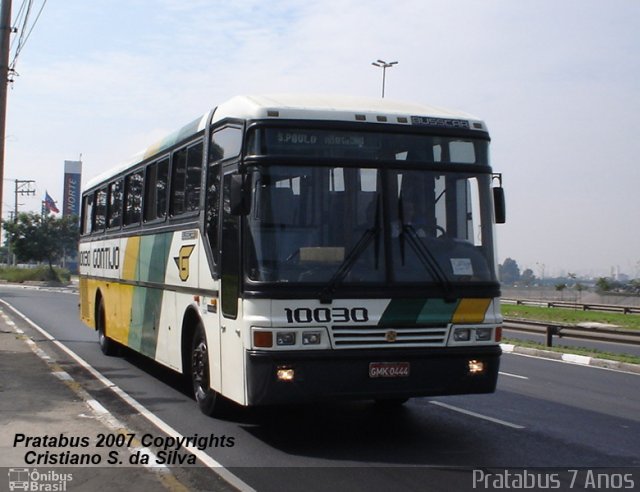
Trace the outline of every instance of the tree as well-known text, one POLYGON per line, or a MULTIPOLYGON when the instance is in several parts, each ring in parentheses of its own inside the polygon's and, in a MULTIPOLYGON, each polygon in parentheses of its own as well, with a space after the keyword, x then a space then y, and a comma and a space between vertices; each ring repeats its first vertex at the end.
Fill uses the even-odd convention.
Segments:
POLYGON ((536 278, 533 272, 530 268, 526 268, 522 273, 520 278, 522 283, 526 286, 529 287, 536 281, 536 278))
POLYGON ((607 278, 603 277, 599 277, 596 282, 596 287, 599 292, 607 292, 611 290, 612 288, 611 282, 607 278))
POLYGON ((69 216, 58 218, 47 215, 43 216, 31 212, 19 214, 17 221, 4 223, 4 228, 9 236, 13 251, 20 261, 28 261, 47 262, 49 267, 51 280, 58 280, 52 265, 64 255, 76 249, 79 236, 79 231, 77 223, 77 217, 69 216))
POLYGON ((499 266, 499 273, 501 281, 506 284, 512 284, 516 282, 520 279, 520 271, 516 261, 510 258, 506 258, 503 263, 503 264, 499 266))
POLYGON ((563 299, 563 293, 566 288, 567 288, 567 284, 563 282, 559 283, 558 282, 555 286, 555 290, 561 293, 561 299, 563 299))

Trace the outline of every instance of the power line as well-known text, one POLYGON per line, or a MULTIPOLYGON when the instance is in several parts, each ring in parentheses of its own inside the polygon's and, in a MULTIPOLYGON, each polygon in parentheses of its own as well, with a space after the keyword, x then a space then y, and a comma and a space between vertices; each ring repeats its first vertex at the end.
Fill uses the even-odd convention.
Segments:
POLYGON ((24 8, 24 18, 22 21, 22 25, 13 57, 9 67, 10 72, 15 72, 15 68, 19 55, 26 44, 38 21, 46 4, 47 0, 44 0, 30 28, 27 28, 33 3, 33 0, 24 0, 17 17, 15 21, 19 21, 21 15, 24 8))

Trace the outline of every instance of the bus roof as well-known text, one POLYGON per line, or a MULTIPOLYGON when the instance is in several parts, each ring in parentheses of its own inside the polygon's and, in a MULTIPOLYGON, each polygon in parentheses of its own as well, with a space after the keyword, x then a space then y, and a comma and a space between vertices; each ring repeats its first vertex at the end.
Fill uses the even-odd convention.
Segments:
MULTIPOLYGON (((221 104, 215 109, 212 121, 214 123, 230 118, 245 120, 276 120, 281 119, 380 123, 441 128, 461 128, 488 132, 483 121, 467 113, 425 105, 396 101, 387 99, 344 96, 279 94, 281 95, 253 95, 237 96, 221 104)), ((154 144, 139 152, 126 161, 93 178, 87 182, 84 189, 89 189, 151 157, 157 155, 203 130, 207 123, 210 112, 197 118, 154 144)))
POLYGON ((380 122, 408 124, 413 124, 411 117, 428 117, 436 119, 465 121, 478 124, 469 128, 487 131, 484 123, 475 117, 463 112, 424 105, 379 98, 370 98, 347 96, 307 95, 282 94, 273 95, 237 96, 222 104, 216 109, 213 120, 215 122, 228 118, 236 118, 249 120, 278 118, 291 119, 380 122))

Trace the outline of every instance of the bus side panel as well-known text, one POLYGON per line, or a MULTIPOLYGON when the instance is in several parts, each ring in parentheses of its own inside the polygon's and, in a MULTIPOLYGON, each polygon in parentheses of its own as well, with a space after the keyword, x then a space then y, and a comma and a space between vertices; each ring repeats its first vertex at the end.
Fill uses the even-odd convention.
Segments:
MULTIPOLYGON (((160 331, 167 328, 160 323, 161 313, 163 305, 164 289, 160 288, 148 287, 144 285, 136 285, 133 290, 130 321, 130 328, 127 344, 133 349, 157 360, 158 335, 160 331)), ((138 244, 127 245, 123 275, 133 274, 133 280, 144 283, 163 285, 166 269, 168 251, 172 233, 143 236, 137 239, 138 244), (135 256, 137 256, 137 271, 129 262, 135 261, 135 256), (135 253, 137 247, 137 255, 135 253)))
POLYGON ((98 287, 98 283, 96 280, 88 278, 81 274, 79 281, 80 301, 81 318, 84 323, 91 328, 96 329, 95 311, 96 307, 95 305, 96 293, 98 287))

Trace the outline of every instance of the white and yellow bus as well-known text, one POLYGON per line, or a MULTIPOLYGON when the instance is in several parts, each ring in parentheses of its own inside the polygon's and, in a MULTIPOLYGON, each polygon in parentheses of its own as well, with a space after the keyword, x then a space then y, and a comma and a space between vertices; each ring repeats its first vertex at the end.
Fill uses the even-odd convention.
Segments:
POLYGON ((144 151, 129 162, 89 181, 82 195, 80 262, 81 319, 97 331, 101 350, 110 355, 122 344, 190 377, 199 407, 212 415, 228 400, 244 405, 277 404, 331 399, 369 399, 395 405, 417 396, 493 392, 496 386, 500 354, 501 321, 493 223, 504 221, 504 196, 489 163, 489 134, 483 121, 462 113, 386 100, 290 96, 235 97, 144 151))

